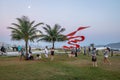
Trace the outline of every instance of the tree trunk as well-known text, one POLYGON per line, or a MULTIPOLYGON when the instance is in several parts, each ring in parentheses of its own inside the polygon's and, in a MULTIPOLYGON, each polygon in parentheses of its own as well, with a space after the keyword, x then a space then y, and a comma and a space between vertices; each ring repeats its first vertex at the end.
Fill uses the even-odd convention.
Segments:
POLYGON ((28 59, 28 41, 26 39, 25 43, 25 47, 26 55, 26 59, 28 59))
POLYGON ((54 49, 54 45, 55 41, 53 41, 53 47, 54 49))

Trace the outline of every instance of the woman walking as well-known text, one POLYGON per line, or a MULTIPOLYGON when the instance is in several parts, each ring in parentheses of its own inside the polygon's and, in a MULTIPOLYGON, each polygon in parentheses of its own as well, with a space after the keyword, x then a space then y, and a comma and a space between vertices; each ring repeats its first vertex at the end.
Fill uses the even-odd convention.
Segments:
POLYGON ((104 63, 109 63, 111 66, 111 64, 108 58, 110 50, 108 47, 107 47, 104 52, 104 63))

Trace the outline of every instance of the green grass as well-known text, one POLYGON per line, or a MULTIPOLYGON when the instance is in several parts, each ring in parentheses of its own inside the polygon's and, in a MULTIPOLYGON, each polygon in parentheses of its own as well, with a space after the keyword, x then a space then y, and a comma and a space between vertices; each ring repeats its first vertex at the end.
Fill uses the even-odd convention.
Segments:
POLYGON ((54 60, 52 61, 49 60, 51 59, 47 59, 43 58, 42 60, 25 61, 25 60, 20 61, 19 58, 20 57, 14 57, 0 56, 0 80, 120 80, 120 56, 117 56, 109 57, 112 64, 113 65, 103 64, 103 57, 102 55, 98 56, 98 67, 92 67, 91 57, 89 56, 85 56, 82 54, 81 54, 76 58, 67 58, 69 57, 65 54, 56 54, 54 60))

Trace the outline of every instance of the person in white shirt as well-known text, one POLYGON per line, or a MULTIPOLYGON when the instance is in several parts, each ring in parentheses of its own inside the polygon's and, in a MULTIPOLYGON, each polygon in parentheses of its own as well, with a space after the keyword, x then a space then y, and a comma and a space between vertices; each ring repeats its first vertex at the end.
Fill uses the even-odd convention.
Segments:
POLYGON ((48 51, 49 53, 48 48, 46 45, 44 52, 45 50, 45 57, 48 58, 48 51))

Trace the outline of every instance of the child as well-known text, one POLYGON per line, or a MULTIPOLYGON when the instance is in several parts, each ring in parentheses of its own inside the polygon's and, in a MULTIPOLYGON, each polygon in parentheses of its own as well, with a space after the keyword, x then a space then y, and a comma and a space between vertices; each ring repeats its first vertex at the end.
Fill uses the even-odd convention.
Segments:
POLYGON ((41 57, 38 53, 36 56, 36 60, 42 59, 41 58, 41 57))

